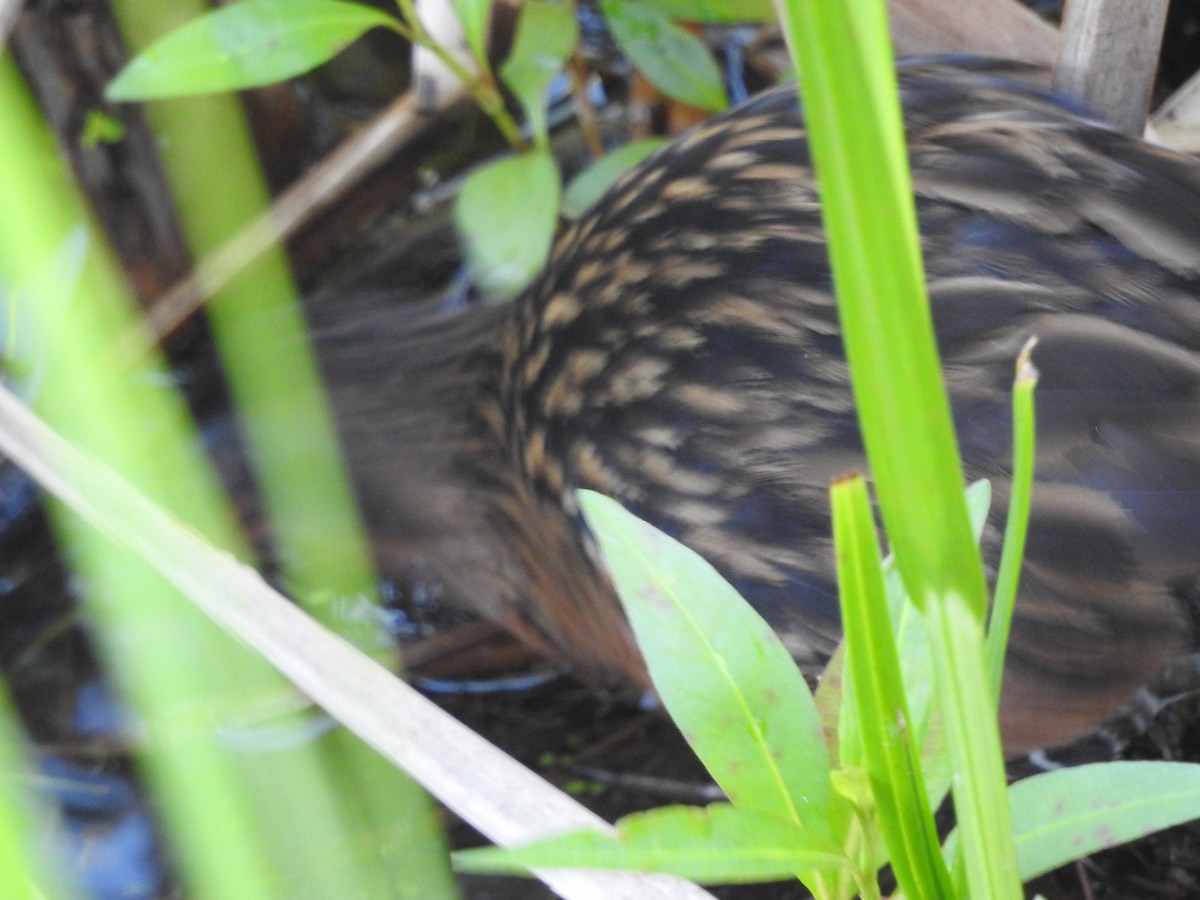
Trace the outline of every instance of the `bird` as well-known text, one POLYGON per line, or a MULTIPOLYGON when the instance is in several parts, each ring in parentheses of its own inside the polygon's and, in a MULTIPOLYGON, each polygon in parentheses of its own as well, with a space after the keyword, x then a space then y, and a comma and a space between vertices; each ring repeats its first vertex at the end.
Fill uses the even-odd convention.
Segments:
MULTIPOLYGON (((806 674, 817 674, 840 640, 828 494, 834 476, 866 468, 848 378, 802 110, 793 86, 768 91, 676 138, 624 176, 559 238, 541 275, 510 303, 432 315, 372 302, 320 321, 318 345, 344 446, 381 569, 417 594, 467 608, 586 677, 647 689, 647 672, 574 499, 576 488, 602 492, 704 556, 774 628, 806 674)), ((1063 745, 1107 723, 1194 651, 1200 550, 1200 163, 1109 129, 1077 103, 1052 93, 1019 64, 977 59, 921 59, 898 63, 898 78, 933 321, 966 477, 991 481, 996 500, 981 542, 986 570, 994 576, 1011 476, 1011 387, 1016 355, 1036 335, 1038 455, 1029 530, 1001 702, 1001 729, 1008 752, 1063 745)))

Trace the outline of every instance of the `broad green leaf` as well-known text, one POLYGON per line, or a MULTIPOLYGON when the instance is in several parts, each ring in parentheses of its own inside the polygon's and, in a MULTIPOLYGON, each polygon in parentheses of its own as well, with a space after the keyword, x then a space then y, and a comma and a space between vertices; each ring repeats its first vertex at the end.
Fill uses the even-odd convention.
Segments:
POLYGON ((305 73, 328 59, 373 27, 394 27, 397 20, 371 7, 334 0, 242 0, 194 20, 161 38, 132 60, 105 90, 110 101, 131 101, 236 90, 273 83, 305 73))
POLYGON ((639 3, 673 20, 707 24, 750 22, 766 23, 775 22, 775 10, 770 0, 638 0, 639 3))
POLYGON ((666 142, 661 138, 648 138, 629 143, 607 154, 592 164, 572 180, 565 191, 562 212, 565 217, 572 219, 580 217, 626 171, 641 162, 666 142))
MULTIPOLYGON (((1082 857, 1200 817, 1200 764, 1158 761, 1120 761, 1077 766, 1032 776, 1008 788, 1021 879, 1026 881, 1082 857)), ((945 859, 952 859, 958 839, 957 829, 948 836, 944 847, 945 859)))
POLYGON ((827 753, 811 695, 792 658, 768 625, 709 564, 683 545, 632 515, 611 499, 587 490, 577 493, 588 524, 596 534, 662 701, 689 743, 736 807, 757 810, 800 825, 827 840, 839 836, 849 813, 848 805, 832 791, 827 753))
POLYGON ((530 868, 590 868, 619 869, 674 874, 701 883, 739 883, 791 879, 796 871, 838 869, 850 864, 842 852, 827 842, 814 843, 812 836, 791 823, 757 812, 721 803, 702 808, 683 806, 665 807, 625 817, 618 822, 616 837, 593 831, 573 832, 510 850, 495 848, 461 851, 453 855, 454 866, 460 871, 525 873, 530 868))
POLYGON ((488 65, 487 52, 487 42, 490 18, 491 0, 450 0, 452 5, 463 27, 465 36, 475 58, 485 71, 488 65))
POLYGON ((660 89, 673 98, 702 109, 717 111, 724 109, 728 104, 720 72, 706 46, 697 38, 672 22, 668 16, 649 5, 628 0, 601 0, 601 7, 616 41, 638 70, 660 89))
POLYGON ((522 5, 513 49, 500 69, 500 76, 517 97, 524 109, 539 148, 546 149, 548 138, 546 92, 552 81, 559 73, 573 49, 578 33, 578 25, 568 6, 533 0, 522 5))
POLYGON ((887 597, 873 512, 862 475, 835 482, 831 490, 838 582, 846 644, 846 678, 851 687, 861 735, 861 752, 873 789, 880 830, 886 840, 893 868, 902 889, 911 897, 950 896, 950 875, 939 853, 938 839, 920 766, 918 746, 911 729, 900 660, 887 597))
POLYGON ((467 179, 458 198, 455 211, 456 222, 467 243, 468 254, 475 269, 476 280, 490 293, 497 296, 513 295, 528 283, 545 262, 553 239, 561 188, 557 166, 548 153, 533 152, 494 162, 476 171, 467 179))

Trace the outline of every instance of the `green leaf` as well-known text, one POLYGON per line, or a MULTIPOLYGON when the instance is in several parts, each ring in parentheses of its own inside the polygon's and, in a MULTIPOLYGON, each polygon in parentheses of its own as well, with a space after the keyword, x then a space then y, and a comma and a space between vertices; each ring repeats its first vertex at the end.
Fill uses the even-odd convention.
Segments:
POLYGON ((488 69, 487 42, 492 4, 490 0, 451 0, 451 4, 463 27, 465 36, 475 58, 484 70, 488 69))
POLYGON ((601 7, 616 41, 635 66, 656 86, 671 97, 701 109, 716 111, 726 108, 728 104, 720 72, 706 46, 696 37, 673 23, 667 15, 648 5, 627 0, 601 0, 601 7))
POLYGON ((522 105, 539 148, 547 150, 548 134, 546 110, 546 91, 572 51, 578 34, 578 25, 568 6, 533 0, 523 5, 512 50, 500 70, 500 75, 522 105))
POLYGON ((861 734, 861 750, 872 785, 879 822, 898 881, 908 897, 951 896, 950 875, 940 855, 937 835, 921 770, 918 747, 911 726, 895 633, 889 612, 882 563, 872 509, 861 474, 835 483, 831 491, 838 580, 846 647, 846 678, 850 681, 861 734))
POLYGON ((80 136, 80 145, 85 148, 92 149, 102 144, 112 144, 121 141, 125 135, 125 127, 121 120, 98 109, 92 109, 87 112, 84 127, 80 136))
POLYGON ((475 269, 476 280, 487 292, 500 297, 515 294, 537 274, 547 258, 555 229, 561 188, 557 166, 548 153, 534 152, 500 160, 477 170, 468 178, 459 195, 455 211, 456 222, 467 243, 468 254, 475 269))
POLYGON ((999 703, 1007 645, 1018 588, 1028 527, 1035 463, 1036 429, 1033 394, 1039 375, 1030 358, 1036 340, 1031 338, 1018 356, 1013 392, 1013 457, 1011 486, 1002 553, 996 580, 987 636, 987 653, 988 673, 994 699, 999 703))
POLYGON ((793 824, 759 812, 735 808, 729 804, 716 804, 703 808, 672 806, 626 816, 617 823, 616 837, 593 831, 577 831, 510 850, 484 848, 454 853, 452 862, 459 871, 524 873, 531 868, 564 868, 568 867, 618 869, 674 874, 701 883, 743 883, 794 878, 795 871, 839 869, 850 863, 833 845, 822 842, 815 845, 811 836, 793 824))
POLYGON ((739 23, 744 22, 773 23, 775 19, 775 10, 770 0, 639 0, 642 4, 675 21, 683 21, 704 24, 739 23))
POLYGON ((108 87, 105 96, 112 101, 130 101, 236 90, 269 84, 304 73, 326 61, 372 27, 395 27, 396 20, 371 7, 334 0, 243 0, 192 21, 161 38, 132 60, 108 87))
POLYGON ((768 625, 706 561, 668 536, 633 516, 613 500, 587 490, 577 494, 587 522, 596 534, 662 701, 688 742, 736 807, 760 811, 801 826, 824 839, 838 839, 850 814, 849 806, 832 790, 827 752, 811 695, 792 658, 768 625))
POLYGON ((589 166, 572 180, 565 191, 562 214, 571 220, 579 217, 626 171, 641 162, 666 142, 661 138, 647 138, 631 142, 607 154, 589 166))
MULTIPOLYGON (((949 789, 951 781, 950 762, 946 750, 934 682, 934 674, 928 634, 920 615, 905 590, 893 556, 889 555, 884 564, 888 594, 909 707, 910 725, 915 739, 922 750, 922 763, 931 806, 938 807, 949 789)), ((973 535, 976 542, 980 540, 991 504, 991 484, 986 480, 978 480, 966 489, 966 502, 973 535)))
MULTIPOLYGON (((1021 880, 1029 880, 1079 858, 1144 837, 1149 834, 1200 817, 1200 764, 1158 761, 1120 761, 1077 766, 1032 776, 1011 786, 1008 790, 1021 880)), ((950 861, 957 849, 958 829, 950 833, 944 845, 944 857, 950 861)))

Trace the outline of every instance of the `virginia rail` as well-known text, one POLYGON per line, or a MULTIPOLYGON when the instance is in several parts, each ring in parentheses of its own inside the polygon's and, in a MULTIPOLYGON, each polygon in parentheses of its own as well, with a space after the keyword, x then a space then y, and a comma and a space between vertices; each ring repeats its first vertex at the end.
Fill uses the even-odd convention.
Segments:
MULTIPOLYGON (((410 313, 374 309, 325 329, 323 345, 344 438, 383 569, 420 591, 444 593, 589 674, 614 674, 642 686, 646 677, 609 582, 597 567, 581 529, 571 490, 583 486, 607 493, 700 552, 775 626, 805 671, 815 671, 839 639, 826 489, 832 476, 864 465, 837 324, 818 206, 794 90, 773 90, 676 140, 623 179, 561 238, 543 275, 512 304, 416 323, 410 313)), ((1010 466, 1010 389, 1015 357, 1028 336, 1037 334, 1039 460, 1030 534, 1004 692, 1003 729, 1009 751, 1061 743, 1094 729, 1193 643, 1192 612, 1200 555, 1200 164, 1111 131, 1002 63, 925 61, 901 64, 901 85, 932 307, 967 476, 991 479, 999 503, 984 539, 986 560, 994 564, 1010 466)))

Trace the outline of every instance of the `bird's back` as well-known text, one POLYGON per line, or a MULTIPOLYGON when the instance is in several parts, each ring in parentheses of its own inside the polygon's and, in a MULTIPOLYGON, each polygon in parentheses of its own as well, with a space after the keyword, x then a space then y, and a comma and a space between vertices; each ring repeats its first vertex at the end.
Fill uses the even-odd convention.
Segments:
MULTIPOLYGON (((1022 746, 1055 742, 1089 726, 1129 697, 1190 639, 1183 604, 1200 566, 1200 166, 1103 128, 992 63, 934 63, 902 66, 901 83, 931 302, 968 478, 991 478, 1002 513, 1010 464, 1011 386, 1017 352, 1037 334, 1038 479, 1007 690, 1006 715, 1022 746)), ((616 186, 561 242, 544 277, 517 306, 507 389, 516 458, 534 461, 525 474, 548 495, 583 486, 608 493, 708 557, 777 628, 801 661, 815 664, 829 654, 838 634, 827 497, 831 477, 864 466, 838 329, 818 203, 793 90, 782 87, 680 138, 616 186)), ((994 563, 999 515, 984 542, 994 563)))
MULTIPOLYGON (((438 537, 417 553, 450 594, 592 670, 645 678, 608 582, 592 563, 570 492, 582 486, 605 492, 703 554, 776 626, 801 664, 812 670, 828 656, 839 637, 826 490, 832 477, 864 466, 839 333, 818 203, 794 91, 781 87, 684 135, 627 175, 561 238, 542 277, 504 313, 487 312, 488 328, 454 366, 459 404, 446 403, 444 385, 421 414, 451 415, 450 447, 406 468, 378 448, 402 449, 412 433, 382 414, 353 426, 376 436, 356 463, 373 507, 390 507, 388 542, 395 549, 413 535, 438 537), (446 480, 469 499, 469 522, 420 498, 446 480)), ((958 61, 903 64, 901 83, 931 302, 968 479, 991 478, 998 503, 984 539, 986 559, 995 562, 1010 461, 1010 389, 1016 355, 1028 336, 1038 335, 1038 481, 1006 689, 1006 739, 1011 749, 1057 743, 1106 719, 1182 649, 1191 649, 1190 608, 1200 521, 1200 165, 1105 129, 998 64, 958 61)), ((421 392, 422 371, 398 361, 407 390, 421 392)))

